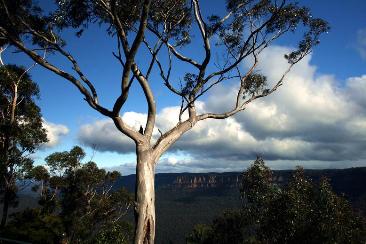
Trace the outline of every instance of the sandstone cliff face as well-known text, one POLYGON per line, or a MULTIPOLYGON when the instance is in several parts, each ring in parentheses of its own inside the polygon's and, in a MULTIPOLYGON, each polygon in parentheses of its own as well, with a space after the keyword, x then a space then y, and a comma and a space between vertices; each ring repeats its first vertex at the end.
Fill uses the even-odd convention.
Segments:
MULTIPOLYGON (((221 173, 223 174, 215 173, 208 173, 204 174, 196 174, 180 175, 176 176, 171 184, 166 185, 165 188, 168 187, 174 189, 184 190, 184 189, 188 190, 211 189, 217 188, 218 189, 228 189, 239 188, 241 180, 241 173, 221 173)), ((288 176, 284 176, 279 174, 273 174, 273 181, 278 184, 284 184, 288 180, 288 176)))
POLYGON ((222 188, 237 188, 240 183, 240 175, 239 173, 235 175, 219 175, 215 174, 209 175, 211 174, 205 175, 187 175, 177 176, 172 183, 171 187, 179 189, 199 189, 222 188))

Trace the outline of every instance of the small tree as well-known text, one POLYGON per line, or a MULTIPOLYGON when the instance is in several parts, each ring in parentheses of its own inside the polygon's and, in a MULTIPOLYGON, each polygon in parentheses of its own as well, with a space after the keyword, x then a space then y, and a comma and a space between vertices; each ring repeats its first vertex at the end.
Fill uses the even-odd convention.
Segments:
POLYGON ((287 0, 226 0, 226 13, 222 16, 213 15, 203 16, 199 0, 59 0, 55 11, 49 15, 45 15, 31 0, 3 0, 0 5, 0 38, 24 53, 45 68, 72 83, 83 95, 89 106, 112 120, 118 130, 136 143, 136 177, 135 214, 136 218, 135 243, 153 243, 155 238, 155 208, 154 175, 156 165, 161 155, 185 133, 191 129, 200 121, 211 119, 224 119, 246 109, 247 105, 257 99, 273 93, 282 85, 285 76, 295 64, 311 52, 314 45, 318 44, 320 34, 328 30, 328 25, 323 20, 311 17, 309 9, 287 0), (62 38, 63 30, 70 28, 78 29, 76 33, 79 37, 89 25, 96 22, 106 26, 107 33, 116 39, 117 52, 113 53, 117 61, 121 64, 120 93, 111 109, 100 104, 94 84, 80 67, 77 60, 65 48, 65 42, 62 38), (259 60, 259 54, 277 39, 289 32, 294 32, 300 25, 304 34, 298 45, 298 49, 285 55, 289 63, 288 69, 279 80, 271 82, 271 86, 267 85, 266 78, 256 70, 259 60), (176 125, 153 140, 157 111, 155 97, 151 88, 153 67, 156 67, 166 88, 181 100, 180 109, 176 125), (237 96, 231 109, 217 113, 198 113, 196 109, 196 101, 214 86, 234 79, 237 83, 237 96), (147 118, 144 128, 140 130, 131 127, 120 117, 120 112, 129 97, 130 89, 135 80, 143 92, 147 108, 147 118), (50 51, 69 62, 75 73, 68 72, 42 58, 36 51, 40 49, 50 51), (197 56, 187 57, 179 48, 186 45, 196 45, 190 40, 194 33, 203 44, 202 57, 197 56), (185 64, 187 68, 180 84, 171 80, 173 69, 174 59, 185 64), (150 61, 138 63, 136 57, 138 51, 151 56, 150 61), (221 59, 218 63, 213 63, 214 51, 212 44, 213 40, 217 40, 217 52, 221 59), (244 60, 252 60, 249 69, 242 69, 244 60), (167 57, 166 63, 160 61, 163 56, 167 57))
POLYGON ((3 204, 1 224, 1 228, 5 226, 7 219, 9 206, 13 203, 15 204, 16 193, 17 191, 16 180, 24 175, 24 171, 29 170, 32 166, 33 160, 28 156, 31 154, 44 143, 47 142, 47 137, 46 132, 42 125, 42 119, 39 107, 36 105, 35 101, 39 96, 39 91, 38 87, 31 79, 26 69, 13 65, 2 65, 0 68, 0 173, 1 177, 0 182, 0 191, 2 195, 1 200, 3 204))

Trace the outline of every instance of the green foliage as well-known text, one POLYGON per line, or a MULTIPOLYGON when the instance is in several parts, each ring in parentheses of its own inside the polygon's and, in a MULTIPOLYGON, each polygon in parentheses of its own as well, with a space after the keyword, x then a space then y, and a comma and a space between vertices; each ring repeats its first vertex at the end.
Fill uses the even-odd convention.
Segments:
POLYGON ((211 226, 201 224, 197 224, 199 225, 196 225, 192 232, 187 238, 187 244, 200 243, 205 244, 212 243, 213 229, 211 226))
MULTIPOLYGON (((115 35, 119 28, 122 27, 126 34, 134 30, 134 26, 139 20, 144 1, 138 0, 120 0, 107 2, 108 8, 106 8, 104 1, 92 0, 62 0, 56 2, 55 11, 45 14, 35 1, 29 0, 5 0, 4 4, 0 4, 0 25, 7 33, 4 35, 0 35, 0 47, 9 42, 9 36, 16 39, 26 36, 31 38, 33 44, 37 44, 43 47, 47 46, 45 39, 37 35, 29 35, 28 29, 35 30, 48 39, 61 45, 65 45, 65 41, 61 39, 60 31, 67 28, 76 29, 76 34, 79 38, 90 23, 106 24, 107 34, 115 35), (111 11, 118 16, 121 26, 115 24, 115 17, 111 18, 111 11)), ((156 31, 164 33, 164 38, 176 38, 176 45, 183 45, 189 42, 188 28, 190 27, 191 19, 189 4, 187 0, 157 0, 152 2, 150 8, 149 25, 156 31)))
POLYGON ((296 170, 287 186, 279 187, 272 182, 272 172, 265 165, 262 159, 258 158, 254 163, 243 175, 241 192, 244 204, 240 210, 229 212, 218 218, 209 226, 197 226, 187 240, 191 243, 364 243, 366 231, 365 221, 355 213, 349 203, 344 197, 338 196, 333 192, 327 179, 323 178, 317 185, 304 175, 304 171, 300 167, 296 170))
POLYGON ((14 214, 10 222, 6 227, 5 231, 2 232, 2 236, 5 236, 10 239, 26 241, 30 241, 33 243, 60 243, 64 229, 63 225, 62 220, 59 216, 49 214, 47 215, 43 213, 38 209, 27 209, 19 213, 14 214))
MULTIPOLYGON (((30 28, 43 31, 49 36, 50 33, 47 33, 47 27, 50 20, 49 18, 45 17, 40 18, 39 16, 42 15, 42 10, 31 0, 4 0, 0 6, 0 26, 6 30, 13 38, 21 38, 21 36, 25 35, 27 28, 30 28)), ((41 38, 34 36, 28 36, 34 44, 36 43, 42 46, 46 46, 44 42, 41 38)), ((8 43, 9 43, 9 39, 2 36, 0 38, 0 47, 8 43)))
POLYGON ((50 171, 52 174, 61 175, 66 171, 71 171, 75 169, 80 166, 81 162, 81 160, 85 157, 85 153, 83 151, 80 147, 76 146, 69 152, 66 151, 62 152, 57 152, 50 155, 45 158, 46 162, 49 167, 50 167, 50 171))
POLYGON ((36 181, 40 181, 45 180, 45 181, 49 180, 50 176, 49 172, 47 170, 44 166, 40 166, 40 165, 33 168, 32 169, 29 176, 27 176, 36 180, 36 181))
POLYGON ((273 197, 275 190, 272 184, 272 171, 267 167, 262 159, 258 158, 249 170, 243 173, 241 188, 240 190, 243 198, 250 204, 257 206, 263 205, 269 201, 273 197))
POLYGON ((313 46, 319 43, 319 38, 320 34, 329 30, 328 24, 323 19, 313 18, 308 8, 300 6, 295 2, 287 1, 280 2, 268 0, 227 0, 227 10, 233 13, 231 20, 224 23, 219 16, 213 15, 209 17, 210 24, 208 28, 210 31, 210 35, 217 35, 219 38, 218 45, 224 45, 227 49, 236 54, 245 52, 253 46, 246 44, 246 37, 244 34, 247 29, 247 25, 250 25, 256 22, 260 23, 260 28, 266 35, 278 32, 282 34, 289 32, 295 32, 297 28, 301 25, 306 29, 303 39, 299 42, 298 49, 286 56, 290 63, 295 63, 308 53, 313 46))
POLYGON ((250 74, 252 75, 248 75, 244 81, 243 87, 244 89, 244 99, 247 95, 250 96, 254 96, 264 92, 265 88, 267 84, 266 83, 267 78, 265 76, 258 74, 250 74))
POLYGON ((222 216, 215 218, 211 226, 203 225, 199 225, 195 227, 192 234, 187 238, 187 242, 192 244, 197 243, 205 244, 214 243, 220 244, 233 243, 253 243, 252 241, 254 240, 251 234, 251 228, 248 216, 243 216, 244 213, 237 211, 232 210, 230 211, 226 211, 222 216))
POLYGON ((91 243, 96 244, 106 244, 111 243, 128 244, 133 242, 132 237, 132 235, 126 235, 126 233, 133 233, 133 228, 131 224, 124 222, 118 222, 109 225, 99 232, 91 243))
POLYGON ((47 141, 47 135, 42 123, 42 117, 39 108, 34 101, 39 97, 39 90, 37 85, 33 82, 25 69, 14 65, 4 65, 0 67, 0 176, 0 194, 2 194, 1 200, 4 204, 1 224, 2 226, 6 224, 8 208, 17 204, 16 200, 17 188, 15 181, 20 178, 24 178, 31 171, 33 164, 33 160, 28 155, 34 153, 37 148, 47 141))
MULTIPOLYGON (((58 2, 57 11, 53 15, 54 23, 57 27, 62 28, 72 27, 79 30, 76 34, 80 36, 89 23, 97 22, 106 24, 110 27, 107 29, 108 33, 114 35, 119 27, 114 25, 116 24, 105 7, 100 1, 90 0, 63 0, 58 2)), ((176 38, 178 46, 189 42, 188 30, 191 20, 190 10, 188 1, 184 0, 154 0, 150 5, 150 9, 149 24, 154 31, 164 33, 164 38, 176 38)), ((132 31, 133 27, 139 20, 144 1, 138 0, 116 0, 108 3, 111 10, 117 15, 120 20, 122 27, 126 33, 132 31)))
MULTIPOLYGON (((143 0, 119 0, 113 1, 85 0, 62 0, 56 2, 55 11, 45 14, 34 0, 6 0, 0 6, 0 25, 3 29, 0 39, 0 46, 14 39, 19 39, 23 36, 30 37, 33 43, 45 48, 47 40, 61 45, 65 44, 61 38, 60 31, 66 28, 76 29, 76 35, 80 36, 90 23, 106 24, 108 34, 114 35, 122 30, 127 34, 136 31, 136 26, 139 22, 144 4, 143 0), (38 31, 43 37, 33 34, 29 36, 29 29, 38 31)), ((313 18, 308 8, 300 6, 292 1, 279 3, 273 0, 227 0, 226 9, 232 16, 224 21, 217 15, 213 15, 208 18, 209 23, 205 26, 208 36, 217 35, 218 45, 223 45, 230 53, 243 55, 252 48, 251 38, 247 39, 247 31, 249 26, 259 23, 258 30, 252 34, 256 41, 261 42, 256 35, 260 32, 266 37, 271 38, 271 34, 279 33, 276 38, 288 32, 294 32, 298 26, 303 26, 304 33, 297 50, 285 56, 290 63, 295 63, 310 52, 311 48, 319 43, 319 35, 329 30, 329 26, 323 19, 313 18)), ((151 2, 149 8, 148 29, 165 40, 174 39, 176 47, 190 43, 191 37, 191 26, 193 11, 190 0, 156 0, 151 2)))
POLYGON ((113 192, 112 187, 120 175, 118 172, 107 172, 103 169, 99 169, 94 162, 90 162, 83 164, 81 161, 85 154, 81 147, 75 147, 69 151, 53 153, 46 158, 47 166, 51 169, 51 174, 42 166, 38 166, 33 169, 31 176, 40 183, 35 191, 40 189, 39 209, 32 209, 16 214, 10 223, 6 233, 10 237, 18 231, 16 229, 18 222, 23 221, 22 230, 22 239, 39 243, 56 243, 48 240, 53 239, 66 240, 70 243, 129 243, 131 239, 131 229, 133 228, 122 219, 127 212, 132 203, 131 197, 127 191, 122 188, 113 192), (48 229, 54 226, 57 226, 51 231, 48 229), (36 242, 33 236, 39 236, 36 242))

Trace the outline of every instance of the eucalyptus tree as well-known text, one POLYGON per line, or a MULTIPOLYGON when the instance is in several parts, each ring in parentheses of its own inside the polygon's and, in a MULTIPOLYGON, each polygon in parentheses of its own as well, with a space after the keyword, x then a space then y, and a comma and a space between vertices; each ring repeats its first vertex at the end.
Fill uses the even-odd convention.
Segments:
POLYGON ((225 14, 221 8, 219 15, 205 16, 201 10, 201 2, 197 0, 67 0, 57 1, 55 11, 49 14, 43 14, 41 7, 36 7, 32 0, 2 0, 0 10, 0 37, 3 43, 8 43, 27 55, 46 69, 69 81, 79 90, 90 107, 112 120, 122 136, 128 136, 136 144, 136 175, 135 214, 136 218, 135 243, 153 243, 155 238, 155 208, 154 175, 156 164, 163 153, 186 132, 190 130, 200 121, 211 119, 225 119, 246 109, 247 105, 256 99, 270 95, 283 84, 285 76, 296 63, 306 56, 319 41, 319 36, 328 30, 328 24, 321 19, 313 18, 308 8, 300 6, 292 1, 280 0, 228 0, 221 3, 225 8, 225 14), (63 35, 65 30, 70 28, 75 29, 78 36, 93 23, 99 23, 103 26, 107 26, 105 33, 116 39, 116 50, 113 54, 121 66, 119 93, 112 107, 108 107, 100 103, 94 81, 90 80, 77 61, 74 54, 69 53, 63 35), (298 29, 302 33, 297 49, 285 55, 288 62, 288 68, 280 79, 266 83, 266 77, 260 74, 256 68, 260 61, 259 54, 279 38, 290 32, 294 32, 298 29), (175 94, 180 100, 180 112, 175 126, 153 138, 153 132, 156 127, 157 103, 151 86, 154 71, 160 74, 160 79, 170 93, 175 94), (211 112, 199 113, 196 109, 196 101, 213 87, 220 83, 231 81, 237 82, 237 95, 231 109, 217 113, 211 112), (147 118, 143 130, 138 131, 128 125, 120 115, 122 109, 130 97, 131 86, 135 81, 142 90, 144 102, 147 106, 147 118), (68 61, 74 72, 68 72, 62 69, 56 64, 41 58, 40 51, 46 50, 68 61), (202 46, 202 55, 186 56, 183 46, 202 46), (180 67, 188 67, 181 79, 173 80, 172 73, 180 67), (151 57, 139 62, 136 57, 138 53, 151 57), (219 63, 214 62, 215 52, 222 56, 219 63), (245 70, 242 65, 245 61, 252 64, 245 70))
POLYGON ((34 101, 39 97, 39 90, 37 84, 32 81, 27 69, 13 65, 5 65, 3 62, 0 68, 0 174, 1 172, 0 186, 1 200, 3 204, 2 211, 1 227, 4 227, 6 223, 10 204, 15 203, 17 190, 16 180, 24 175, 25 171, 32 167, 33 161, 29 156, 31 154, 44 143, 47 142, 47 136, 42 124, 42 117, 39 108, 34 101))

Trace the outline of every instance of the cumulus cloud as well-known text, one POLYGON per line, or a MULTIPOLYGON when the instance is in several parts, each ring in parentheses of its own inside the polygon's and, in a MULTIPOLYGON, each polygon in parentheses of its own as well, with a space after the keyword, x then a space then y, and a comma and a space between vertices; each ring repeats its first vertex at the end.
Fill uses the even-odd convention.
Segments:
MULTIPOLYGON (((317 162, 311 166, 323 163, 328 167, 330 162, 339 167, 344 162, 355 161, 359 162, 366 161, 366 98, 366 75, 358 77, 352 77, 342 82, 337 81, 332 75, 317 75, 315 66, 311 64, 311 54, 297 65, 288 75, 283 86, 274 94, 249 104, 246 111, 225 120, 208 120, 199 122, 191 131, 186 134, 171 148, 170 153, 183 152, 187 157, 177 157, 172 156, 163 158, 160 163, 162 171, 175 168, 181 171, 189 167, 191 171, 208 169, 223 170, 235 170, 260 155, 272 162, 296 162, 317 162)), ((112 121, 102 120, 81 127, 79 135, 80 141, 87 145, 97 144, 100 151, 114 151, 124 153, 134 151, 134 146, 130 140, 115 129, 112 121)), ((281 76, 286 69, 288 65, 283 55, 290 52, 290 48, 275 46, 265 51, 260 58, 262 62, 258 68, 268 78, 269 84, 274 84, 281 76)), ((236 91, 235 86, 226 86, 222 85, 214 88, 206 100, 198 103, 197 107, 200 112, 208 111, 215 112, 227 110, 234 102, 236 91)), ((157 127, 163 132, 176 125, 178 118, 179 107, 168 107, 161 110, 157 118, 157 127)), ((126 122, 137 129, 145 123, 146 115, 137 113, 126 113, 122 116, 126 122)), ((154 136, 158 136, 158 131, 154 131, 154 136)))
POLYGON ((364 76, 356 77, 352 77, 348 79, 346 83, 347 85, 346 90, 347 88, 346 94, 348 99, 351 100, 362 109, 366 109, 366 95, 365 97, 366 91, 366 75, 362 75, 364 76))
POLYGON ((55 124, 50 122, 43 119, 43 127, 46 129, 47 133, 48 142, 43 146, 48 147, 53 147, 60 143, 60 137, 61 137, 69 133, 69 129, 64 125, 60 124, 55 124))
MULTIPOLYGON (((79 141, 84 145, 94 147, 100 151, 107 151, 123 153, 134 152, 134 145, 133 141, 126 136, 121 133, 115 126, 112 120, 108 119, 103 119, 90 124, 83 125, 80 129, 78 137, 79 141)), ((126 112, 123 116, 123 120, 130 126, 139 131, 140 125, 143 125, 146 120, 146 115, 140 113, 130 112, 126 112)))

